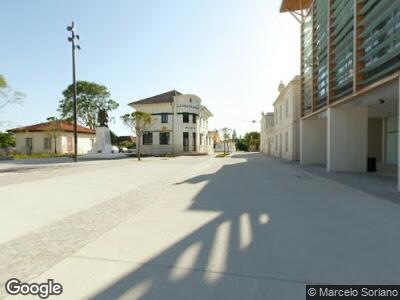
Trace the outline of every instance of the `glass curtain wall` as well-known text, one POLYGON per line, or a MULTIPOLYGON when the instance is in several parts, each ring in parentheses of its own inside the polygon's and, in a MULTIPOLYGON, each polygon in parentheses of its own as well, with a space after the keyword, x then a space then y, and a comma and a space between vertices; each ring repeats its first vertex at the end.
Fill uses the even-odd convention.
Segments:
POLYGON ((314 27, 314 63, 315 67, 314 72, 314 76, 317 80, 317 84, 314 90, 315 110, 327 104, 327 52, 328 38, 327 34, 328 18, 328 1, 315 1, 313 9, 314 27))
POLYGON ((302 25, 302 70, 303 74, 302 79, 302 97, 303 105, 302 110, 303 115, 308 113, 312 111, 313 91, 313 28, 313 16, 310 12, 305 19, 305 21, 302 25))
POLYGON ((364 29, 361 35, 362 39, 362 49, 365 55, 359 59, 364 67, 359 71, 362 75, 363 80, 361 85, 367 85, 398 70, 400 66, 400 0, 358 0, 362 8, 359 13, 362 17, 361 25, 364 29))
POLYGON ((333 76, 332 96, 331 101, 334 101, 353 92, 353 23, 354 5, 353 1, 345 0, 333 0, 331 3, 332 25, 331 23, 332 41, 332 51, 334 51, 334 68, 332 68, 331 73, 333 76))

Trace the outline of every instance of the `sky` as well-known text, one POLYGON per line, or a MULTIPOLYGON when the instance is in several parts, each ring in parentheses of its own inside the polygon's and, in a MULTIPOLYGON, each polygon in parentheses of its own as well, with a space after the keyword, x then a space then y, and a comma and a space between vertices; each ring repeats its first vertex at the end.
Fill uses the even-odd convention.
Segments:
POLYGON ((58 116, 57 107, 63 91, 72 82, 71 55, 71 44, 67 41, 68 33, 65 28, 73 21, 80 36, 81 51, 77 52, 77 79, 90 81, 105 85, 120 105, 118 109, 110 114, 116 121, 109 124, 110 129, 122 136, 130 133, 119 120, 120 116, 132 110, 127 103, 175 89, 182 93, 197 94, 214 116, 209 124, 210 130, 226 127, 234 129, 240 134, 253 130, 258 130, 262 111, 271 111, 273 102, 278 94, 277 88, 281 79, 285 84, 300 72, 300 62, 299 23, 288 14, 279 13, 280 0, 117 0, 113 1, 97 0, 35 0, 2 0, 0 7, 0 26, 2 33, 0 52, 0 74, 5 76, 10 86, 26 95, 23 104, 11 106, 0 112, 0 121, 7 121, 1 129, 43 122, 48 116, 58 116))

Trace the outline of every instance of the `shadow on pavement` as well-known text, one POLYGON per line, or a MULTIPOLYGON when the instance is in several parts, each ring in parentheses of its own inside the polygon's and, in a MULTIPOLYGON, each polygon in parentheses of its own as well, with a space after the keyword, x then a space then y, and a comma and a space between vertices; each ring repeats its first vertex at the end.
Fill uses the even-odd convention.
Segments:
POLYGON ((160 254, 96 294, 92 299, 304 299, 305 291, 304 285, 308 283, 394 283, 400 276, 400 265, 392 263, 400 251, 400 241, 397 230, 393 230, 400 222, 393 224, 392 220, 399 220, 394 216, 386 216, 386 223, 382 224, 382 214, 369 203, 358 212, 355 207, 363 201, 344 189, 342 197, 338 199, 336 186, 326 186, 291 166, 267 159, 259 154, 245 154, 227 158, 227 163, 216 173, 198 176, 177 184, 176 186, 204 182, 208 183, 193 200, 189 210, 221 212, 219 216, 165 250, 160 254), (372 228, 365 228, 367 223, 372 228), (381 235, 386 229, 386 236, 381 235))

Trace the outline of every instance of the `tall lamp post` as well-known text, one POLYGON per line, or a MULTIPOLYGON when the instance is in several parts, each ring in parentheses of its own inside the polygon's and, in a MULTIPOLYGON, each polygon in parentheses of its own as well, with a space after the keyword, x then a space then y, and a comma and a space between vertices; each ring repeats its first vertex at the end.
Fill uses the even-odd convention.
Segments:
POLYGON ((78 145, 77 124, 77 90, 75 66, 75 51, 76 49, 80 50, 80 46, 76 44, 76 40, 78 40, 81 38, 75 32, 74 22, 72 21, 71 25, 67 27, 67 31, 71 32, 71 36, 67 38, 70 43, 71 41, 72 49, 72 58, 73 92, 73 107, 74 129, 74 159, 76 163, 78 160, 78 145))

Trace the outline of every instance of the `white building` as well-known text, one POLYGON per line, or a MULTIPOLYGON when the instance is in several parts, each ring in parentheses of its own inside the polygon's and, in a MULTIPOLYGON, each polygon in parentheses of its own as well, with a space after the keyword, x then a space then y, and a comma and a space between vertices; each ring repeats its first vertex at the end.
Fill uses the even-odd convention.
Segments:
MULTIPOLYGON (((15 134, 16 140, 16 151, 23 154, 42 153, 49 153, 66 154, 74 152, 74 131, 73 124, 65 121, 58 121, 56 127, 53 122, 48 122, 31 125, 30 126, 15 128, 7 131, 15 134)), ((77 129, 78 133, 78 154, 85 154, 92 149, 95 142, 95 130, 94 130, 78 125, 77 129)))
POLYGON ((296 76, 285 86, 282 82, 279 86, 279 94, 276 100, 273 104, 274 108, 274 113, 262 114, 260 139, 260 151, 265 154, 290 160, 300 160, 300 94, 300 76, 296 76))
POLYGON ((129 105, 137 111, 146 112, 152 114, 153 120, 147 132, 146 131, 140 139, 141 145, 141 153, 146 154, 181 153, 186 152, 208 153, 213 151, 213 143, 211 137, 208 133, 208 119, 213 116, 206 107, 201 104, 201 100, 198 96, 189 94, 182 94, 174 90, 162 94, 130 103, 129 105))

